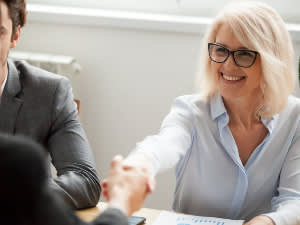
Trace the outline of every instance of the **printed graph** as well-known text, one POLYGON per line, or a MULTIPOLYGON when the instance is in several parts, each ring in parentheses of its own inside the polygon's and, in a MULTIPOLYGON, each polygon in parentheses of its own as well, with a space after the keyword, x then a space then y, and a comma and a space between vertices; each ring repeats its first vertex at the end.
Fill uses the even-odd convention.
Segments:
POLYGON ((162 211, 161 213, 153 225, 167 225, 165 224, 172 225, 242 225, 244 221, 242 220, 232 220, 220 218, 210 217, 205 217, 189 215, 175 213, 166 211, 162 211))

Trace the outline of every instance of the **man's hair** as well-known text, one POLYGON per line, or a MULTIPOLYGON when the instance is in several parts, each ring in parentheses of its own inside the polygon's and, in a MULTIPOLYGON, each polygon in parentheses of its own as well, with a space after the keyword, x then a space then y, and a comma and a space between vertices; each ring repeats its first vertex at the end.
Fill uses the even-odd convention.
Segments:
POLYGON ((197 84, 200 88, 200 92, 206 100, 212 97, 218 92, 217 81, 217 77, 212 70, 207 48, 208 42, 215 42, 217 33, 220 27, 225 23, 230 26, 235 36, 241 44, 248 48, 259 52, 259 58, 256 60, 261 60, 262 76, 260 87, 263 94, 263 107, 257 109, 257 116, 261 116, 269 118, 282 110, 286 105, 288 97, 294 89, 296 74, 294 63, 294 52, 290 36, 287 30, 284 22, 278 13, 269 6, 263 3, 250 2, 232 3, 226 7, 216 18, 203 38, 200 61, 199 75, 197 84))
POLYGON ((1 0, 7 5, 8 9, 9 15, 12 21, 12 39, 16 31, 18 26, 22 27, 25 25, 26 21, 27 10, 26 9, 26 0, 1 0))

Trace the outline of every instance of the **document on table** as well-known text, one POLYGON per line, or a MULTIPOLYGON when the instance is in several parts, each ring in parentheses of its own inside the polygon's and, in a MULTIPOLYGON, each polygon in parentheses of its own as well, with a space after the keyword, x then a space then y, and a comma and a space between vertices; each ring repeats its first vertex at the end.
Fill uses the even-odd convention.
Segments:
POLYGON ((174 213, 166 211, 162 211, 156 220, 153 224, 154 225, 205 225, 242 225, 244 221, 242 220, 232 220, 219 218, 209 217, 205 217, 189 215, 174 213))

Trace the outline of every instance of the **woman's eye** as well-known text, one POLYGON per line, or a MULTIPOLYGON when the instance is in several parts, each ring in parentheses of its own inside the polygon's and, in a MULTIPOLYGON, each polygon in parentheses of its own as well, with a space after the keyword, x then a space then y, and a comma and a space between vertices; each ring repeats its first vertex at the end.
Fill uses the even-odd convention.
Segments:
POLYGON ((228 52, 227 51, 226 49, 222 47, 219 47, 215 49, 215 53, 217 56, 221 56, 222 57, 226 56, 228 52))
POLYGON ((226 51, 226 49, 221 47, 220 47, 216 49, 216 52, 221 53, 225 53, 226 51))
POLYGON ((238 54, 239 56, 244 57, 252 57, 253 55, 253 53, 248 51, 239 51, 238 54))

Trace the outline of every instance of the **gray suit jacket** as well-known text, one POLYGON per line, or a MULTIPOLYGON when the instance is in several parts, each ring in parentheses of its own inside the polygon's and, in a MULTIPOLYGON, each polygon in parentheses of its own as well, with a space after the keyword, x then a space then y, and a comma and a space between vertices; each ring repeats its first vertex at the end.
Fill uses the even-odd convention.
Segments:
POLYGON ((53 74, 32 66, 23 61, 13 61, 8 58, 8 78, 2 94, 0 108, 0 131, 9 134, 17 134, 26 136, 31 138, 45 146, 51 157, 53 165, 56 167, 58 175, 56 179, 49 178, 49 183, 54 192, 58 194, 67 204, 74 208, 83 208, 95 206, 99 199, 101 191, 96 171, 92 153, 83 129, 79 121, 77 111, 76 105, 73 100, 72 88, 69 81, 65 77, 53 74))

